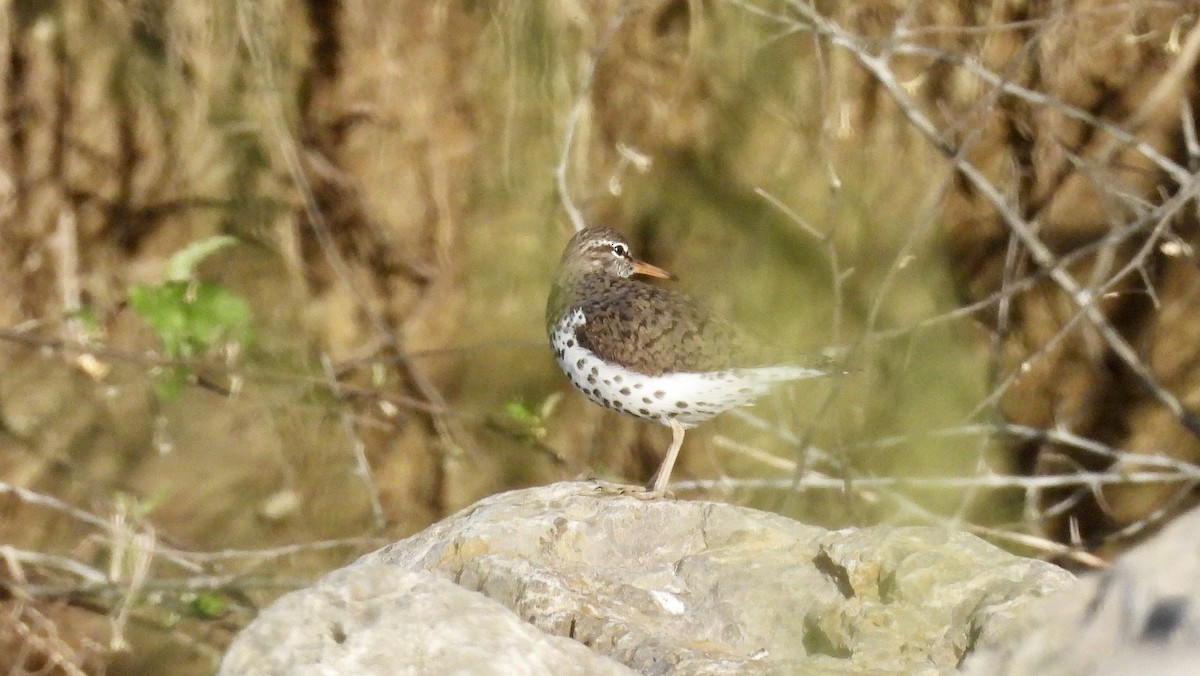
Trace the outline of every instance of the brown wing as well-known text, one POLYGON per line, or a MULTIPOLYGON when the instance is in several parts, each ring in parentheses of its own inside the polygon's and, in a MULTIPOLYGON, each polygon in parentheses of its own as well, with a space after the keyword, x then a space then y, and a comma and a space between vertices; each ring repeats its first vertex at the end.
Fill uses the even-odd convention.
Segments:
POLYGON ((740 340, 735 328, 689 297, 671 290, 631 280, 606 280, 606 293, 581 304, 586 323, 577 329, 577 335, 582 345, 606 360, 620 363, 638 372, 654 375, 670 371, 701 371, 725 369, 734 366, 740 340))

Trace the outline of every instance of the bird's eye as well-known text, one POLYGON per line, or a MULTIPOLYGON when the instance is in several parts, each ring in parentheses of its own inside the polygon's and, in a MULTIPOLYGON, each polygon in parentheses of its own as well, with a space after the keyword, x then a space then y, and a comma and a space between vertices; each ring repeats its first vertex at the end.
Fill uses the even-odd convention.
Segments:
POLYGON ((628 246, 622 243, 612 243, 612 250, 615 255, 620 258, 628 258, 630 254, 628 246))

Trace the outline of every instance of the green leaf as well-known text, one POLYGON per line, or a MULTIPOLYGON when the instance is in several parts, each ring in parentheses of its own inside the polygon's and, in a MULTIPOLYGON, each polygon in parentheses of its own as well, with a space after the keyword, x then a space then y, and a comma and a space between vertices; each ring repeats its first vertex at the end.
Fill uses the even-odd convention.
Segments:
POLYGON ((534 439, 542 439, 546 433, 544 422, 541 416, 522 401, 516 400, 509 400, 504 405, 504 410, 511 419, 518 424, 523 433, 534 439))
MULTIPOLYGON (((213 252, 238 242, 234 237, 218 236, 194 242, 172 256, 168 266, 168 279, 158 284, 137 284, 130 287, 128 295, 129 307, 154 331, 166 356, 173 359, 192 359, 228 342, 247 343, 251 338, 251 311, 246 300, 221 286, 193 279, 194 267, 213 252)), ((189 369, 179 364, 163 368, 155 380, 155 390, 159 397, 172 400, 180 394, 190 375, 189 369)))
POLYGON ((524 402, 516 400, 509 400, 504 405, 505 412, 514 420, 525 424, 529 424, 538 422, 538 416, 524 402))
POLYGON ((206 619, 213 619, 221 616, 226 612, 228 605, 224 598, 216 594, 208 592, 200 592, 188 604, 190 610, 195 616, 206 619))
POLYGON ((198 351, 204 351, 227 339, 245 343, 249 338, 249 328, 251 316, 249 305, 245 300, 220 286, 207 283, 196 283, 192 301, 187 307, 189 311, 189 326, 198 351))
POLYGON ((134 285, 129 291, 129 306, 155 331, 167 355, 173 358, 189 358, 203 353, 224 341, 248 342, 250 335, 251 310, 244 299, 217 285, 204 282, 169 281, 159 285, 134 285))
POLYGON ((227 235, 219 235, 193 242, 174 254, 168 262, 167 273, 167 279, 173 281, 179 281, 191 279, 195 268, 204 258, 221 249, 237 243, 238 239, 227 235))
POLYGON ((176 358, 191 356, 188 342, 189 324, 186 297, 188 284, 184 282, 167 282, 160 285, 134 285, 129 291, 129 305, 156 333, 167 355, 176 358))

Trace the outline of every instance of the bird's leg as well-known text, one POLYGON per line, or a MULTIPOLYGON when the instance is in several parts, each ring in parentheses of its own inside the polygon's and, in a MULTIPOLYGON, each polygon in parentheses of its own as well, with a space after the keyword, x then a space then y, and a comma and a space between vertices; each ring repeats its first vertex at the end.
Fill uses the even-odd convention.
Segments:
POLYGON ((661 493, 667 485, 682 444, 685 432, 685 428, 677 421, 672 419, 669 423, 673 434, 672 443, 662 463, 647 486, 647 490, 656 493, 661 493))

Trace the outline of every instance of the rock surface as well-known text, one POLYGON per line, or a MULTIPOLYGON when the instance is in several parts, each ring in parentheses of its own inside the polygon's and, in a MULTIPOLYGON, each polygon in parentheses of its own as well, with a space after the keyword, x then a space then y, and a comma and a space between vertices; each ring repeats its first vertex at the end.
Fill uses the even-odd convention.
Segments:
POLYGON ((829 531, 749 508, 711 502, 637 499, 608 484, 562 483, 489 497, 414 536, 374 552, 307 589, 284 596, 243 631, 227 652, 220 674, 349 673, 619 673, 628 668, 645 674, 848 673, 938 673, 954 669, 976 645, 1010 634, 1013 616, 1037 598, 1071 585, 1073 576, 1047 563, 1012 556, 971 535, 931 528, 883 527, 829 531))
POLYGON ((521 674, 632 674, 628 669, 587 649, 576 641, 542 633, 499 604, 436 575, 409 572, 395 566, 366 564, 347 567, 328 575, 312 588, 283 597, 262 613, 225 656, 220 674, 324 674, 335 675, 472 673, 521 674))
POLYGON ((1153 674, 1160 676, 1200 674, 1200 537, 1200 510, 1194 510, 1176 519, 1150 540, 1123 556, 1109 571, 1085 578, 1072 588, 1031 605, 1018 624, 1010 625, 1013 635, 983 648, 966 663, 966 671, 976 676, 1024 675, 1069 676, 1089 674, 1153 674))

